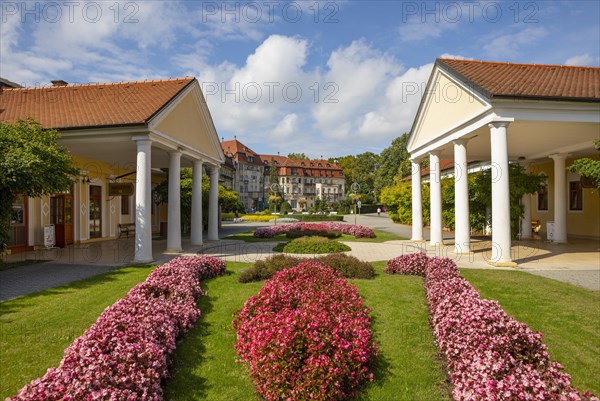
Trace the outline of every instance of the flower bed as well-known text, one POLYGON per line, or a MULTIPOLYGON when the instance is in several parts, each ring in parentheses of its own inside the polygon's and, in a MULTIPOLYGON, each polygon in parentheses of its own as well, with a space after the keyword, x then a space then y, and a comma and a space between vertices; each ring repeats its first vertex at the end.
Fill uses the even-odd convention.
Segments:
MULTIPOLYGON (((292 267, 303 261, 303 258, 282 254, 278 254, 269 257, 263 260, 256 261, 253 266, 243 271, 239 277, 239 282, 244 283, 260 281, 272 278, 276 272, 292 267)), ((318 257, 312 260, 329 266, 342 273, 345 278, 373 279, 375 275, 374 268, 370 263, 360 260, 355 257, 344 254, 337 253, 318 257)))
POLYGON ((427 298, 435 340, 446 362, 453 387, 452 393, 455 400, 489 401, 512 400, 590 400, 599 401, 589 393, 580 393, 571 386, 570 376, 564 372, 561 365, 551 360, 546 347, 541 341, 541 333, 535 333, 526 325, 507 315, 497 302, 483 299, 467 280, 460 277, 455 262, 446 258, 428 258, 423 254, 412 254, 389 260, 386 272, 421 275, 425 277, 427 298))
POLYGON ((258 392, 267 400, 330 400, 345 399, 352 396, 357 385, 373 379, 368 367, 377 353, 377 347, 373 342, 368 309, 364 307, 357 290, 331 268, 315 262, 303 262, 294 267, 278 272, 264 286, 258 295, 250 298, 232 324, 237 333, 236 350, 241 359, 247 363, 258 392))
POLYGON ((145 281, 132 288, 126 296, 104 310, 96 322, 66 349, 62 360, 57 368, 50 368, 45 375, 27 385, 10 400, 47 401, 59 400, 162 401, 161 381, 168 376, 169 358, 175 348, 177 336, 187 331, 200 315, 195 299, 201 295, 200 280, 211 278, 224 273, 225 263, 215 258, 204 257, 180 257, 155 269, 145 281))
POLYGON ((290 231, 306 229, 312 230, 329 231, 338 231, 344 234, 352 235, 356 238, 374 238, 375 234, 373 230, 364 226, 335 222, 307 223, 298 222, 296 223, 274 226, 257 229, 254 233, 254 236, 258 238, 272 238, 280 234, 284 234, 290 231))

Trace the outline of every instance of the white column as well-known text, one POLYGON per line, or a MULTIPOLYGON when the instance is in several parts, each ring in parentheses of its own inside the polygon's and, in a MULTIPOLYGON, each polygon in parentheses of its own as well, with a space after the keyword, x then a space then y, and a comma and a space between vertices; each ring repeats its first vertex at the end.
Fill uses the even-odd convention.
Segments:
POLYGON ((148 263, 153 261, 152 248, 151 225, 151 151, 152 141, 145 139, 136 140, 137 152, 136 187, 136 219, 134 263, 148 263))
POLYGON ((202 167, 203 165, 202 160, 194 160, 193 164, 192 183, 192 199, 191 222, 191 245, 203 245, 203 233, 202 200, 202 167))
POLYGON ((412 171, 412 241, 423 241, 422 200, 421 175, 420 159, 411 159, 412 171))
POLYGON ((454 165, 455 187, 455 253, 470 253, 470 232, 469 209, 468 176, 466 147, 468 140, 466 139, 454 140, 454 165))
POLYGON ((166 250, 170 252, 182 252, 181 235, 181 207, 180 174, 181 170, 180 166, 181 162, 181 152, 176 151, 169 152, 170 157, 169 161, 168 192, 168 222, 167 245, 166 250))
MULTIPOLYGON (((524 194, 521 199, 521 203, 523 206, 523 217, 521 221, 521 238, 532 238, 531 215, 531 194, 524 194)), ((522 163, 522 164, 526 172, 530 171, 528 167, 529 167, 527 162, 522 163)))
POLYGON ((210 182, 209 203, 209 207, 208 214, 209 212, 208 227, 208 240, 219 240, 218 231, 218 187, 219 167, 213 166, 210 170, 210 182))
POLYGON ((531 215, 531 194, 524 194, 522 197, 521 202, 523 206, 523 217, 521 223, 521 238, 532 238, 531 215))
POLYGON ((568 154, 556 154, 548 156, 554 160, 554 242, 559 243, 567 243, 567 182, 566 175, 565 160, 568 154))
POLYGON ((490 262, 497 265, 513 265, 511 253, 511 235, 510 212, 509 177, 508 149, 507 138, 507 127, 509 123, 504 121, 489 123, 490 131, 492 173, 492 254, 490 262))
POLYGON ((441 188, 440 171, 439 152, 430 152, 430 220, 431 218, 430 227, 430 245, 434 246, 439 244, 443 244, 442 229, 442 207, 441 188))

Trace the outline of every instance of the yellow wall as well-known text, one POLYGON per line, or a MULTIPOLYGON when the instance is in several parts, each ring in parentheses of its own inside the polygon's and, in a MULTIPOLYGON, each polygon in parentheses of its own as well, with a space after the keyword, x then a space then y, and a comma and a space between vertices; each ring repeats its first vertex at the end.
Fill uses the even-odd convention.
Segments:
MULTIPOLYGON (((583 188, 583 211, 573 211, 567 210, 567 234, 574 237, 595 238, 600 238, 600 198, 596 189, 583 188)), ((542 225, 541 232, 542 237, 546 239, 546 222, 554 220, 554 168, 553 163, 550 159, 547 163, 542 163, 534 165, 530 168, 531 172, 538 173, 544 173, 548 178, 548 190, 549 194, 548 207, 548 211, 537 211, 537 194, 531 195, 531 203, 532 219, 539 220, 542 225)), ((579 175, 567 172, 567 182, 579 180, 579 175)), ((567 159, 566 164, 568 166, 572 164, 575 159, 567 159)), ((567 197, 568 195, 568 186, 567 188, 567 197)), ((569 206, 567 198, 567 207, 569 206)), ((596 155, 595 159, 599 159, 596 155)))
POLYGON ((481 102, 459 86, 450 80, 444 75, 438 72, 428 93, 422 110, 421 125, 415 130, 415 137, 412 147, 416 148, 435 138, 447 130, 484 111, 486 106, 481 102))
POLYGON ((214 144, 213 134, 208 131, 208 123, 204 121, 210 117, 207 115, 203 115, 196 103, 193 93, 190 92, 157 126, 157 130, 195 148, 217 159, 222 159, 222 152, 220 146, 217 148, 214 144))

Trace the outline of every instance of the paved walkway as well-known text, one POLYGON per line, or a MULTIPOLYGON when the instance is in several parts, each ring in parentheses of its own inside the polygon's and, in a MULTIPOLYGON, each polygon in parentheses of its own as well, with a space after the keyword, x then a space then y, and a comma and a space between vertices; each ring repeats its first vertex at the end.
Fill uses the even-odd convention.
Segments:
MULTIPOLYGON (((133 256, 133 238, 120 240, 97 242, 60 249, 16 255, 12 257, 49 260, 49 262, 0 271, 0 301, 65 284, 128 265, 133 256)), ((518 270, 566 282, 600 292, 600 257, 598 241, 572 241, 568 244, 554 244, 541 241, 516 241, 512 247, 513 257, 519 264, 517 268, 502 268, 508 270, 518 270)), ((461 268, 500 269, 487 264, 491 249, 489 238, 473 239, 473 253, 466 255, 458 255, 453 252, 453 232, 444 232, 445 246, 430 247, 427 242, 414 242, 407 240, 398 240, 382 243, 346 242, 352 249, 349 254, 366 261, 376 261, 387 260, 402 254, 422 251, 428 254, 453 258, 461 268)), ((189 240, 183 239, 184 255, 204 254, 223 258, 228 261, 251 263, 274 254, 272 250, 276 242, 260 242, 252 243, 225 239, 206 243, 202 246, 190 246, 189 240)), ((408 239, 411 233, 410 226, 394 224, 385 214, 380 215, 356 215, 356 223, 386 231, 408 239)), ((224 223, 220 233, 220 238, 273 224, 244 222, 246 223, 224 223)), ((166 241, 153 241, 154 256, 157 263, 163 263, 179 255, 164 253, 166 241)), ((346 216, 346 221, 354 224, 354 216, 346 216)), ((429 237, 426 229, 425 238, 429 237)))

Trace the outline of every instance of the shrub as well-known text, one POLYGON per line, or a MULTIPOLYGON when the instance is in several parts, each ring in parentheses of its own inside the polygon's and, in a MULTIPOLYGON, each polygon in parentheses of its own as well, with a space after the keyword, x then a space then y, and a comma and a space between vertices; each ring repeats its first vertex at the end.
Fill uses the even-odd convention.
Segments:
POLYGON ((342 243, 321 237, 302 237, 293 240, 283 246, 283 252, 299 254, 313 254, 336 253, 350 251, 350 247, 342 243))
POLYGON ((425 275, 427 299, 430 311, 435 341, 445 359, 453 388, 452 393, 455 400, 485 401, 492 400, 595 400, 599 399, 588 393, 581 394, 570 385, 570 376, 564 373, 561 365, 551 360, 546 347, 541 341, 541 333, 535 333, 526 325, 507 315, 497 302, 483 299, 467 280, 460 277, 455 262, 446 258, 428 258, 423 254, 413 254, 393 259, 388 264, 388 269, 404 274, 425 275))
POLYGON ((264 260, 259 260, 254 263, 252 267, 242 271, 238 282, 245 283, 265 280, 272 277, 277 272, 282 270, 299 264, 302 260, 301 258, 280 254, 278 255, 274 255, 269 257, 264 260))
POLYGON ((103 312, 95 323, 66 349, 62 360, 57 368, 50 368, 44 376, 31 382, 10 400, 18 401, 111 400, 162 401, 161 381, 168 376, 169 358, 175 349, 177 336, 188 330, 200 315, 195 299, 201 295, 200 280, 224 274, 225 264, 216 258, 204 257, 180 257, 155 269, 145 281, 133 287, 125 297, 117 301, 103 312))
POLYGON ((324 256, 317 258, 316 261, 331 267, 340 272, 346 278, 373 279, 375 275, 374 267, 369 263, 358 259, 352 256, 338 253, 324 256))
MULTIPOLYGON (((255 262, 253 266, 243 271, 239 278, 239 282, 243 283, 259 281, 265 280, 270 278, 277 272, 294 266, 300 263, 303 259, 289 255, 279 254, 255 262)), ((346 278, 373 279, 375 274, 373 266, 369 263, 360 260, 355 257, 344 254, 332 254, 315 258, 314 261, 331 267, 340 272, 346 278)))
POLYGON ((289 231, 285 234, 288 239, 293 239, 302 237, 307 236, 318 236, 327 238, 332 239, 338 238, 343 234, 338 231, 322 230, 305 228, 301 228, 301 229, 289 231))
POLYGON ((429 259, 424 253, 420 252, 419 253, 405 254, 397 257, 388 261, 385 271, 385 273, 392 274, 414 275, 425 276, 425 271, 428 265, 429 259))
POLYGON ((354 395, 354 391, 360 384, 373 379, 369 367, 378 351, 370 328, 369 310, 364 307, 357 290, 331 268, 314 262, 303 262, 296 266, 277 273, 266 283, 257 296, 251 297, 233 322, 233 326, 237 333, 236 351, 242 361, 246 362, 258 392, 267 400, 331 400, 346 399, 354 395))

